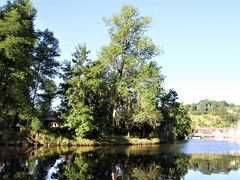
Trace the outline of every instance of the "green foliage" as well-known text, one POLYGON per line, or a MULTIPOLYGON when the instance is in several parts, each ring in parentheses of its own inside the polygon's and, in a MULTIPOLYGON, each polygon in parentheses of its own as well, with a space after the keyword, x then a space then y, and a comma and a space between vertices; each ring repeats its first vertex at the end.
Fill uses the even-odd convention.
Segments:
POLYGON ((53 79, 58 73, 57 72, 58 68, 60 64, 55 60, 55 57, 59 56, 59 52, 58 41, 54 36, 53 33, 48 30, 44 30, 46 31, 38 31, 37 33, 37 37, 38 39, 36 45, 35 43, 34 55, 33 62, 34 60, 33 71, 34 77, 31 88, 31 99, 36 109, 38 109, 43 115, 47 113, 49 110, 51 106, 51 102, 55 95, 57 87, 53 79))
POLYGON ((30 1, 25 0, 19 1, 8 2, 8 4, 1 8, 0 13, 0 53, 1 59, 0 63, 1 68, 0 73, 0 119, 5 127, 14 126, 13 122, 17 117, 18 112, 20 112, 31 107, 30 96, 29 98, 28 89, 32 80, 31 67, 33 63, 31 58, 31 54, 34 47, 34 44, 36 37, 34 33, 33 21, 36 13, 36 11, 31 5, 30 1))
POLYGON ((88 107, 84 106, 81 102, 77 102, 79 103, 74 104, 70 111, 68 116, 66 116, 66 121, 65 126, 69 127, 71 129, 75 130, 77 136, 80 137, 84 137, 88 135, 91 131, 93 128, 92 121, 93 119, 91 115, 91 111, 88 107))
POLYGON ((31 120, 39 118, 43 119, 51 106, 51 102, 55 94, 56 86, 53 79, 57 72, 56 70, 59 64, 55 59, 55 57, 59 56, 58 42, 56 38, 54 38, 53 33, 47 30, 43 31, 37 30, 34 29, 34 21, 36 14, 36 10, 32 5, 31 0, 16 0, 12 1, 8 1, 7 4, 0 8, 0 77, 0 122, 1 128, 13 128, 24 119, 28 122, 24 125, 28 125, 31 129, 31 120))
POLYGON ((165 93, 161 96, 161 106, 160 108, 162 109, 163 115, 164 120, 160 127, 160 137, 164 137, 162 138, 166 140, 172 141, 176 139, 184 139, 191 131, 191 120, 188 115, 188 111, 186 107, 176 101, 178 97, 177 93, 173 90, 169 90, 169 92, 165 93))
POLYGON ((43 126, 42 120, 41 122, 39 119, 35 118, 31 121, 31 126, 33 130, 37 131, 41 131, 40 130, 43 126))
MULTIPOLYGON (((63 80, 57 92, 62 101, 60 108, 62 120, 62 129, 70 134, 74 131, 77 138, 105 138, 111 135, 132 135, 140 137, 151 137, 156 135, 160 127, 171 134, 174 139, 185 136, 189 128, 189 121, 184 107, 175 101, 175 93, 164 94, 163 82, 164 78, 161 72, 161 68, 152 59, 160 54, 160 50, 146 34, 151 21, 149 17, 141 16, 135 7, 124 5, 120 12, 104 19, 110 36, 110 42, 101 48, 96 61, 88 58, 90 52, 84 44, 77 47, 71 61, 67 61, 63 64, 61 77, 63 80)), ((53 33, 47 29, 43 31, 34 29, 34 20, 36 16, 36 11, 30 0, 12 0, 0 8, 0 127, 15 131, 19 125, 38 131, 43 127, 42 123, 51 107, 52 101, 56 94, 57 88, 54 78, 59 74, 59 63, 56 59, 60 54, 58 42, 53 33)), ((234 116, 227 115, 228 122, 235 122, 234 116)))
POLYGON ((191 117, 194 121, 192 122, 194 122, 193 126, 196 127, 214 127, 218 128, 229 127, 236 124, 239 120, 240 118, 239 107, 234 105, 235 104, 228 104, 227 102, 223 101, 213 101, 209 100, 205 99, 207 100, 202 100, 196 104, 192 104, 188 105, 189 110, 191 117))
POLYGON ((181 104, 180 104, 175 113, 176 123, 176 125, 173 131, 173 132, 175 135, 177 139, 182 139, 186 137, 191 131, 191 120, 189 116, 188 115, 188 111, 186 107, 181 104))
POLYGON ((66 97, 68 101, 68 105, 69 109, 63 116, 65 120, 64 126, 66 126, 70 129, 73 129, 78 137, 84 137, 86 136, 92 131, 93 127, 93 120, 92 113, 93 115, 91 108, 85 104, 85 103, 87 96, 87 92, 88 88, 87 79, 86 75, 88 71, 89 61, 88 57, 87 57, 89 52, 87 50, 85 45, 80 45, 76 50, 76 51, 73 55, 74 59, 72 59, 72 68, 71 66, 70 71, 71 75, 70 78, 66 80, 68 82, 64 82, 70 86, 66 89, 66 97))
POLYGON ((110 105, 111 109, 112 123, 114 127, 118 128, 121 123, 129 132, 136 124, 144 128, 145 123, 154 128, 160 122, 161 116, 161 112, 158 111, 156 107, 156 95, 159 89, 161 89, 162 76, 160 75, 160 71, 155 62, 148 61, 160 53, 156 45, 154 45, 150 38, 146 37, 143 33, 149 28, 150 18, 140 16, 136 8, 124 5, 120 14, 115 14, 110 18, 105 18, 111 40, 109 44, 103 47, 100 55, 99 60, 105 70, 107 70, 104 75, 110 81, 112 89, 110 105), (146 111, 146 103, 150 111, 148 115, 146 111))
POLYGON ((161 117, 161 113, 157 108, 156 104, 157 98, 157 94, 161 88, 161 83, 163 79, 160 74, 160 70, 154 62, 148 62, 152 57, 156 56, 159 52, 157 48, 150 39, 144 36, 144 33, 147 29, 150 19, 146 17, 140 17, 135 7, 124 6, 120 14, 113 15, 111 18, 104 20, 109 28, 109 34, 111 39, 110 43, 102 48, 99 57, 95 62, 87 58, 88 52, 85 45, 79 46, 73 56, 72 63, 68 63, 65 70, 67 77, 62 85, 65 89, 66 95, 62 102, 65 102, 65 108, 63 105, 61 109, 65 109, 65 116, 67 126, 78 131, 77 129, 84 129, 85 132, 95 129, 99 136, 105 136, 113 131, 122 131, 119 133, 125 133, 127 129, 129 132, 133 126, 140 126, 144 128, 145 123, 153 128, 160 124, 161 117))
POLYGON ((111 42, 101 48, 98 58, 94 61, 88 58, 89 51, 87 50, 86 45, 79 45, 76 50, 71 61, 66 61, 62 69, 64 74, 62 76, 64 82, 61 84, 59 92, 62 98, 62 103, 60 108, 65 121, 64 125, 75 132, 78 137, 107 137, 110 135, 128 135, 132 134, 139 137, 148 137, 150 134, 155 135, 162 123, 168 126, 173 126, 170 133, 174 134, 174 139, 178 137, 183 137, 189 132, 189 120, 187 117, 186 110, 172 99, 168 99, 163 103, 174 103, 172 107, 160 108, 159 106, 164 100, 162 96, 164 89, 162 85, 164 78, 156 62, 150 60, 160 53, 159 49, 145 33, 148 29, 151 21, 149 17, 144 17, 140 15, 135 7, 125 5, 122 7, 121 12, 104 19, 107 26, 111 42), (175 119, 173 124, 167 119, 175 119), (163 116, 164 112, 166 116, 163 116))

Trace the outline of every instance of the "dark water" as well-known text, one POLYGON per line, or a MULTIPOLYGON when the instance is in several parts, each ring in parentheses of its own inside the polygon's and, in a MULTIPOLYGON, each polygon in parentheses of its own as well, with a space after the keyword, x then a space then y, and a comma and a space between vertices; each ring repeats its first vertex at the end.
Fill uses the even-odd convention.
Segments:
POLYGON ((174 144, 165 144, 150 146, 143 146, 107 147, 97 148, 89 147, 66 149, 68 148, 45 148, 36 149, 0 148, 0 179, 68 179, 72 180, 79 179, 97 179, 102 180, 107 179, 111 180, 113 176, 117 179, 170 180, 181 179, 190 180, 215 179, 219 180, 223 179, 236 180, 240 180, 240 143, 225 141, 201 140, 191 140, 174 144))

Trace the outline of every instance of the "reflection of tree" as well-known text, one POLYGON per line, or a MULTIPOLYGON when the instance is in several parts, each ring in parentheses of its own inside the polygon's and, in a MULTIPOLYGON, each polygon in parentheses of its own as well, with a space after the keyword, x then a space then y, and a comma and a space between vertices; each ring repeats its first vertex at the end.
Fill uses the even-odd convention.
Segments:
POLYGON ((1 156, 0 163, 1 168, 0 175, 0 179, 45 179, 49 169, 54 163, 58 156, 54 155, 48 156, 42 156, 35 159, 28 159, 28 155, 27 157, 26 154, 17 152, 17 153, 11 152, 13 153, 8 155, 10 156, 1 156))
POLYGON ((6 159, 1 159, 0 162, 2 169, 0 173, 0 179, 26 179, 28 174, 27 171, 28 173, 26 166, 25 167, 25 162, 22 158, 16 159, 13 157, 9 157, 6 159))
POLYGON ((231 171, 232 170, 236 170, 239 168, 240 164, 240 156, 233 155, 229 155, 225 154, 226 155, 216 154, 192 154, 189 163, 189 168, 200 171, 205 174, 218 173, 227 173, 231 171))
POLYGON ((38 158, 35 162, 35 164, 33 172, 34 172, 33 174, 34 178, 39 179, 41 179, 47 176, 48 172, 48 171, 54 164, 54 163, 58 157, 59 156, 45 156, 38 158))
POLYGON ((124 170, 124 179, 156 179, 161 178, 163 179, 167 177, 171 179, 181 179, 187 172, 188 156, 183 154, 155 155, 135 155, 115 154, 105 154, 104 152, 98 153, 92 153, 76 154, 74 158, 61 167, 59 172, 60 174, 60 179, 67 179, 65 178, 74 179, 109 179, 113 170, 114 166, 118 163, 120 163, 124 170))
POLYGON ((59 179, 70 179, 74 180, 79 179, 92 179, 93 175, 92 177, 90 170, 90 165, 91 165, 86 159, 86 157, 79 155, 80 156, 75 156, 73 159, 68 162, 65 163, 68 163, 64 166, 60 166, 59 177, 59 179))
POLYGON ((35 152, 35 156, 28 156, 25 154, 11 152, 13 153, 3 156, 0 151, 0 179, 45 179, 49 174, 54 178, 59 179, 111 179, 111 174, 113 171, 116 164, 120 163, 124 171, 124 179, 160 179, 165 180, 169 179, 174 180, 179 180, 186 174, 189 169, 200 171, 205 174, 218 173, 222 172, 226 173, 231 170, 238 169, 240 165, 240 156, 234 155, 208 154, 195 154, 189 155, 177 153, 154 153, 156 149, 153 152, 150 146, 148 152, 146 148, 140 149, 136 149, 129 151, 123 150, 125 151, 117 151, 109 148, 93 150, 89 149, 86 151, 80 151, 70 152, 63 155, 59 155, 59 152, 55 153, 41 153, 39 157, 35 152), (56 172, 51 175, 49 170, 51 168, 55 168, 56 172), (60 163, 56 163, 56 162, 61 159, 60 163))
MULTIPOLYGON (((20 148, 16 147, 3 147, 1 148, 0 149, 0 179, 45 179, 47 174, 48 174, 49 170, 60 157, 59 154, 67 154, 73 151, 71 150, 73 149, 65 148, 66 149, 58 148, 42 148, 36 149, 24 147, 20 148)), ((84 152, 89 150, 90 149, 83 148, 81 152, 84 152)))
POLYGON ((153 157, 145 157, 145 162, 144 159, 141 163, 137 164, 135 163, 134 162, 135 166, 132 170, 131 176, 132 178, 143 179, 177 179, 175 180, 180 179, 187 173, 188 157, 187 155, 181 154, 164 154, 153 157))
POLYGON ((103 154, 99 155, 100 154, 90 153, 84 153, 80 154, 75 154, 73 158, 70 160, 66 162, 59 167, 60 171, 59 172, 59 179, 95 179, 96 177, 99 179, 106 179, 106 177, 111 177, 111 164, 113 159, 111 159, 103 154))
POLYGON ((140 167, 136 167, 132 169, 132 174, 131 176, 138 179, 145 179, 154 180, 158 178, 161 173, 162 169, 160 168, 162 167, 154 163, 153 163, 148 166, 150 167, 144 168, 140 167))

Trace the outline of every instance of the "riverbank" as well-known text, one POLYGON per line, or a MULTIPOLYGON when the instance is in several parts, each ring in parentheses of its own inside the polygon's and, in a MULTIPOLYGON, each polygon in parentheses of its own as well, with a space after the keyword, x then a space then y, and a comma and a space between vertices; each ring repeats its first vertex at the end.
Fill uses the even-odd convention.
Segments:
POLYGON ((41 145, 46 146, 104 146, 123 145, 142 145, 159 144, 161 139, 157 138, 149 138, 147 139, 133 138, 125 136, 112 136, 107 138, 97 139, 87 139, 77 138, 71 139, 61 136, 59 136, 55 134, 34 134, 34 140, 41 145))
POLYGON ((73 138, 69 138, 65 136, 56 134, 46 133, 37 133, 32 131, 27 134, 28 133, 10 133, 6 135, 6 134, 1 136, 3 137, 0 139, 0 145, 3 146, 47 146, 45 147, 54 146, 106 146, 127 145, 148 145, 159 144, 161 139, 157 138, 145 138, 143 139, 124 136, 112 136, 107 138, 97 139, 91 139, 73 138))

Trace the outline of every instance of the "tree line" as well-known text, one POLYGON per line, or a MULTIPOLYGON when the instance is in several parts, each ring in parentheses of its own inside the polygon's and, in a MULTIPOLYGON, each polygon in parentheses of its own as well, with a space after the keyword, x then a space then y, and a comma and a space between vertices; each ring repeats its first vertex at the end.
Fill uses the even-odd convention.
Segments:
POLYGON ((44 126, 44 119, 51 108, 52 99, 57 96, 62 100, 58 109, 61 119, 60 131, 84 138, 100 138, 115 135, 124 135, 141 137, 158 136, 170 140, 182 138, 190 132, 190 119, 187 114, 187 110, 182 104, 177 102, 178 95, 173 89, 166 91, 163 86, 164 77, 158 64, 152 59, 162 53, 159 49, 146 34, 151 21, 149 17, 141 16, 137 9, 132 6, 124 5, 119 13, 104 19, 110 38, 110 42, 101 48, 97 59, 90 59, 90 51, 85 44, 79 44, 76 48, 71 60, 65 60, 62 64, 57 58, 60 54, 59 43, 50 30, 35 30, 34 23, 37 11, 32 5, 30 0, 15 0, 7 2, 0 10, 0 121, 2 129, 14 130, 17 125, 26 128, 40 131, 49 127, 44 126), (54 79, 58 75, 63 81, 58 88, 54 79))
MULTIPOLYGON (((217 118, 217 122, 215 124, 211 124, 211 126, 218 127, 229 127, 239 122, 240 118, 240 107, 235 105, 232 103, 228 103, 225 101, 217 101, 205 99, 206 100, 202 100, 197 103, 195 103, 187 105, 189 112, 192 116, 199 117, 204 116, 211 115, 211 117, 215 117, 217 118)), ((212 120, 210 119, 209 119, 210 121, 212 120)))

